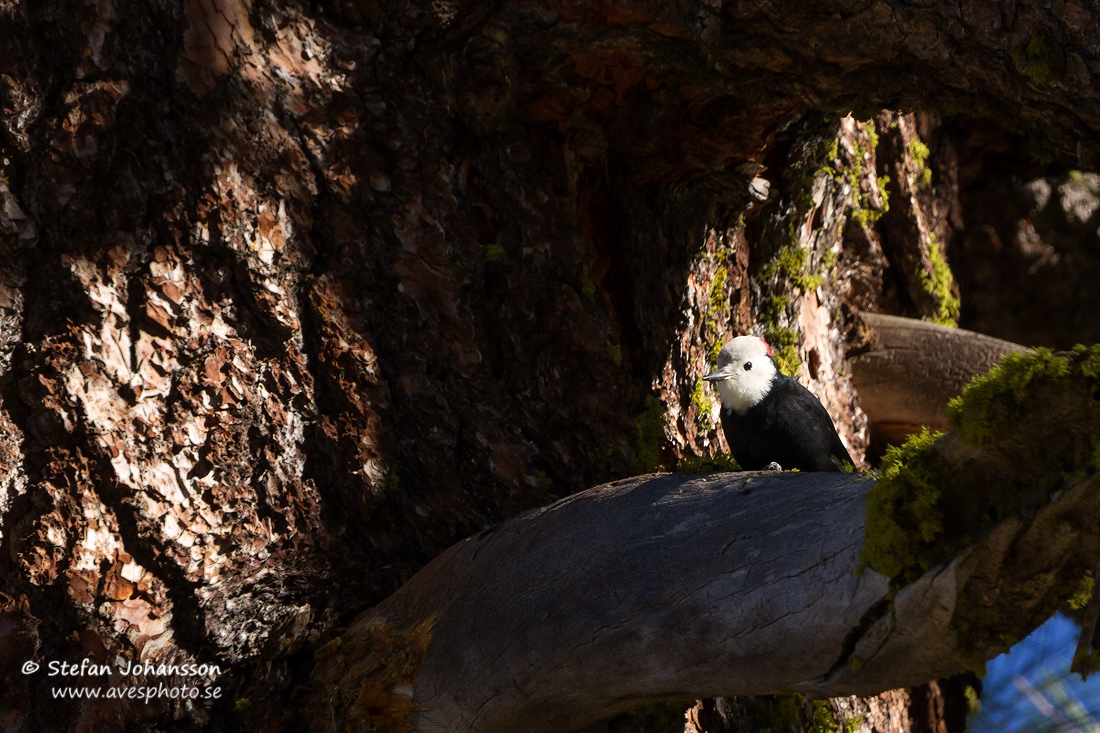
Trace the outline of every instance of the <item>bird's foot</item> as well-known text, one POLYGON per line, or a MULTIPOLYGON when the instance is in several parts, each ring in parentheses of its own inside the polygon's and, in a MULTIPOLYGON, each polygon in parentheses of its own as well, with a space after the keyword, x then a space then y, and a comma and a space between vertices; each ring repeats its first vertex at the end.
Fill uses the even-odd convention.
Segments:
POLYGON ((780 472, 784 470, 781 465, 773 461, 768 464, 765 468, 766 471, 778 471, 780 472))

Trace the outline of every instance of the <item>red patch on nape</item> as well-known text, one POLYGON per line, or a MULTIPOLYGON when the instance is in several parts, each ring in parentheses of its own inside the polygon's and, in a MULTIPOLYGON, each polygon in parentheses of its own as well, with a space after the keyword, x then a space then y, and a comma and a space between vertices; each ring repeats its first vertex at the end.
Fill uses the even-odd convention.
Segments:
POLYGON ((769 356, 773 356, 773 353, 771 349, 769 344, 763 339, 761 337, 760 341, 765 345, 766 351, 769 356))

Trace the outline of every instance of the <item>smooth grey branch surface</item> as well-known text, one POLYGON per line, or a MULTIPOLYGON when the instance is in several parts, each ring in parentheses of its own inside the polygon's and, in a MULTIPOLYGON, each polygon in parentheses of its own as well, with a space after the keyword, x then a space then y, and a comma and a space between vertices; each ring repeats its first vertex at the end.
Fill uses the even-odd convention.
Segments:
POLYGON ((868 478, 849 474, 748 473, 647 476, 598 487, 526 514, 451 547, 363 620, 410 624, 435 616, 434 634, 415 685, 414 702, 425 707, 414 721, 420 731, 570 730, 647 700, 801 691, 821 696, 876 691, 956 671, 950 648, 942 648, 955 590, 952 572, 930 576, 904 590, 895 601, 899 617, 922 616, 918 631, 890 647, 912 657, 904 663, 877 664, 873 658, 895 623, 875 624, 877 638, 863 639, 861 634, 886 615, 887 579, 870 569, 856 573, 864 523, 863 492, 871 488, 868 478), (848 665, 857 641, 868 661, 857 674, 848 665))
POLYGON ((851 358, 853 382, 860 396, 861 405, 872 421, 882 427, 894 424, 914 427, 925 426, 940 430, 948 429, 945 408, 948 401, 959 394, 967 383, 977 375, 985 373, 1007 355, 1029 350, 1023 346, 963 329, 951 328, 921 320, 864 312, 861 316, 872 329, 872 351, 851 358))

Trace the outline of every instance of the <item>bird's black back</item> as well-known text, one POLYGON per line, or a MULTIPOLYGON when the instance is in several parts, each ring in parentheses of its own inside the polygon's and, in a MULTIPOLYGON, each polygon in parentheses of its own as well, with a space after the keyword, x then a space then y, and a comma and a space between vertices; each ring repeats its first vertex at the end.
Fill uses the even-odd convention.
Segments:
POLYGON ((828 413, 815 396, 793 379, 777 374, 767 395, 743 415, 723 408, 721 414, 724 432, 733 456, 743 470, 761 470, 774 461, 785 469, 797 468, 801 471, 838 472, 845 462, 854 465, 836 430, 828 413))

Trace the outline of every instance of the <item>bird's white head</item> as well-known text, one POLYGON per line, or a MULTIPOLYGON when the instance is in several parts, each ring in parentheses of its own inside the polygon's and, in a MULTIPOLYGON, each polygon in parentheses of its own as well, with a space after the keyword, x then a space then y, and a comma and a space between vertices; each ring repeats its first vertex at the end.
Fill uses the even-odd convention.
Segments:
POLYGON ((751 336, 740 336, 727 343, 719 353, 715 370, 702 379, 714 382, 724 407, 743 415, 767 395, 777 374, 777 369, 772 357, 771 349, 763 339, 751 336))

